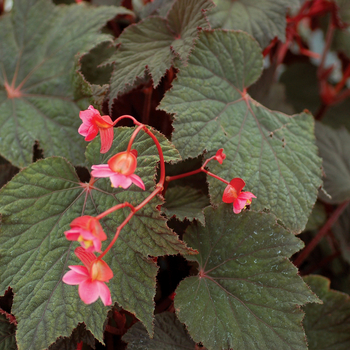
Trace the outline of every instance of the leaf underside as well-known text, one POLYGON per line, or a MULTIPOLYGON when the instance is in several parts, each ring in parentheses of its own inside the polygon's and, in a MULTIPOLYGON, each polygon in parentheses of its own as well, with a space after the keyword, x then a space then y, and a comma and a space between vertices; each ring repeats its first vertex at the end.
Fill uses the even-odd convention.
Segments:
POLYGON ((307 287, 297 273, 297 268, 287 259, 302 247, 301 241, 278 225, 272 215, 253 212, 245 212, 239 215, 233 215, 231 206, 223 204, 215 210, 211 208, 205 209, 206 227, 194 223, 189 227, 184 236, 186 242, 200 252, 190 259, 198 262, 199 276, 189 277, 182 281, 176 291, 175 308, 180 321, 185 323, 192 338, 197 342, 201 341, 208 350, 231 349, 279 349, 307 349, 304 332, 301 324, 303 313, 298 306, 310 302, 318 302, 317 298, 307 287))
MULTIPOLYGON (((15 294, 13 312, 18 320, 17 340, 20 347, 30 350, 46 348, 60 336, 68 336, 79 323, 84 322, 88 328, 99 341, 103 342, 103 325, 106 318, 107 309, 100 300, 90 305, 86 305, 79 299, 77 287, 67 285, 62 282, 62 275, 68 271, 68 265, 76 265, 80 263, 73 252, 78 243, 67 241, 64 234, 73 218, 83 215, 96 215, 113 206, 126 200, 135 205, 141 203, 154 189, 155 168, 158 160, 156 147, 148 136, 141 132, 134 141, 134 147, 138 152, 138 167, 136 172, 143 180, 146 186, 146 192, 133 185, 127 191, 112 188, 108 179, 98 179, 89 190, 81 186, 73 167, 64 158, 54 157, 36 162, 16 175, 0 192, 0 210, 2 217, 0 264, 7 267, 0 277, 1 288, 6 289, 10 284, 15 294)), ((153 314, 157 267, 149 256, 192 253, 167 226, 165 220, 155 208, 163 203, 160 199, 155 198, 135 215, 122 231, 116 243, 104 259, 114 271, 114 278, 107 284, 111 291, 112 299, 125 309, 136 315, 145 325, 148 332, 152 334, 153 314)), ((114 154, 125 150, 134 128, 117 128, 115 132, 114 142, 109 153, 103 155, 99 154, 100 142, 99 137, 88 146, 87 155, 88 161, 92 164, 100 164, 114 154)), ((128 209, 116 212, 101 221, 109 239, 103 243, 104 249, 114 235, 116 228, 129 213, 128 209)), ((174 147, 162 136, 155 132, 161 144, 166 161, 178 160, 179 156, 174 147)))
MULTIPOLYGON (((317 155, 314 133, 314 123, 311 115, 304 113, 292 116, 269 110, 252 99, 246 92, 246 88, 252 84, 259 78, 262 68, 262 56, 258 44, 248 34, 241 32, 215 30, 201 32, 199 38, 186 66, 180 70, 171 90, 167 92, 159 107, 175 117, 173 124, 174 130, 172 140, 183 158, 194 157, 206 150, 209 156, 214 154, 219 148, 223 148, 227 156, 222 165, 209 163, 211 171, 229 181, 235 177, 242 177, 247 183, 245 190, 253 192, 258 198, 253 200, 252 208, 256 210, 268 209, 274 214, 289 228, 297 234, 305 227, 307 220, 317 196, 317 190, 321 183, 321 160, 317 155)), ((225 185, 210 177, 208 179, 211 198, 215 204, 220 203, 225 185)))

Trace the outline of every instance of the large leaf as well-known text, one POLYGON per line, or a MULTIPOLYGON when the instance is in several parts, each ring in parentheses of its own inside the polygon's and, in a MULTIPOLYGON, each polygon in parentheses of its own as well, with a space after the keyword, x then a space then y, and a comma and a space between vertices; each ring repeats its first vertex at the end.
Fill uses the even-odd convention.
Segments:
POLYGON ((98 32, 101 27, 118 13, 124 13, 128 10, 122 8, 108 7, 93 8, 82 5, 62 6, 55 6, 48 0, 15 0, 12 16, 1 16, 0 25, 0 153, 16 166, 23 167, 32 162, 33 145, 37 140, 45 156, 60 155, 66 157, 75 164, 84 164, 83 154, 85 147, 84 140, 77 132, 80 123, 79 114, 79 101, 75 100, 73 83, 74 67, 74 56, 85 52, 98 43, 110 40, 110 36, 98 32))
POLYGON ((123 341, 128 343, 127 350, 146 350, 150 349, 163 350, 195 350, 195 344, 186 331, 183 324, 179 322, 174 313, 165 312, 155 316, 155 332, 154 337, 150 339, 149 335, 143 325, 139 323, 135 324, 123 337, 123 341))
MULTIPOLYGON (((252 205, 254 209, 261 210, 267 208, 295 232, 299 232, 304 228, 317 195, 317 189, 321 183, 321 160, 317 155, 314 134, 314 123, 311 115, 303 114, 291 116, 278 112, 274 112, 259 104, 246 93, 246 88, 257 80, 262 70, 262 56, 258 44, 247 33, 239 32, 217 31, 202 31, 186 67, 182 68, 173 84, 173 88, 165 96, 161 103, 160 107, 169 113, 175 114, 173 141, 183 158, 196 156, 206 150, 212 154, 223 147, 227 157, 222 165, 209 163, 211 170, 228 181, 235 177, 241 177, 247 182, 247 190, 251 191, 257 196, 252 205)), ((220 203, 225 185, 209 177, 210 193, 215 203, 220 203)))
POLYGON ((114 55, 111 57, 110 62, 115 62, 115 69, 112 75, 111 83, 110 106, 113 102, 113 99, 130 90, 138 79, 143 79, 148 73, 153 81, 154 88, 159 84, 160 80, 172 66, 175 57, 179 57, 185 63, 188 56, 198 35, 197 28, 208 28, 209 26, 202 9, 208 9, 214 4, 209 0, 177 0, 168 13, 166 18, 156 16, 145 19, 137 24, 128 26, 119 37, 117 42, 120 46, 114 55))
MULTIPOLYGON (((108 179, 100 179, 91 187, 80 183, 72 166, 64 158, 54 157, 36 162, 16 175, 0 192, 0 211, 2 215, 2 223, 0 257, 0 265, 8 267, 0 275, 0 287, 4 289, 11 285, 15 294, 13 312, 18 320, 17 340, 20 347, 27 350, 46 348, 60 336, 68 336, 79 322, 83 322, 96 338, 103 341, 103 326, 107 311, 100 301, 88 306, 79 299, 77 287, 65 285, 62 281, 63 274, 68 271, 67 265, 76 265, 79 261, 72 252, 78 244, 66 240, 63 232, 69 228, 69 223, 75 218, 82 215, 95 215, 127 199, 131 204, 139 204, 154 188, 155 167, 158 160, 156 147, 148 136, 142 133, 133 145, 139 154, 137 174, 142 178, 146 186, 146 191, 138 190, 134 185, 127 191, 112 188, 108 179)), ((148 331, 152 334, 153 302, 155 290, 157 267, 147 256, 183 253, 191 253, 166 226, 166 221, 155 207, 163 203, 155 197, 150 203, 137 213, 123 230, 115 245, 105 258, 114 273, 114 277, 108 284, 111 290, 113 301, 117 302, 125 309, 135 314, 145 325, 148 331)), ((105 248, 114 235, 116 228, 124 219, 129 209, 111 215, 102 221, 109 239, 104 244, 105 248)), ((124 128, 116 130, 115 139, 109 155, 118 151, 124 151, 133 129, 124 128)), ((158 134, 167 161, 178 159, 178 153, 163 136, 158 134)), ((88 147, 88 159, 94 160, 99 158, 100 139, 88 147)))
POLYGON ((192 338, 197 342, 201 341, 209 350, 229 349, 260 350, 307 349, 304 332, 301 323, 304 314, 298 307, 308 302, 318 302, 317 298, 307 287, 297 273, 297 269, 287 258, 304 246, 300 240, 277 224, 272 215, 253 212, 245 212, 239 215, 233 214, 231 205, 224 204, 215 210, 211 208, 205 209, 206 227, 193 223, 185 233, 185 240, 200 252, 192 258, 198 263, 199 274, 182 281, 176 291, 175 308, 181 322, 185 323, 192 338))
POLYGON ((324 277, 320 276, 308 276, 303 279, 320 298, 323 302, 323 305, 318 305, 312 304, 308 305, 303 308, 306 314, 305 318, 303 322, 310 350, 348 350, 350 347, 350 299, 349 295, 339 292, 330 289, 330 281, 324 277))
POLYGON ((298 6, 298 0, 238 0, 234 1, 230 0, 213 0, 217 6, 208 14, 209 21, 214 28, 242 30, 249 33, 255 38, 263 48, 267 46, 272 39, 276 37, 283 41, 285 40, 286 18, 287 9, 298 6))
POLYGON ((343 257, 345 261, 347 261, 350 265, 350 234, 349 236, 350 228, 350 205, 347 206, 347 207, 339 218, 335 223, 332 228, 332 230, 335 236, 339 242, 339 246, 343 257))
POLYGON ((334 204, 339 204, 350 199, 350 160, 349 156, 350 150, 350 133, 344 128, 336 130, 317 122, 316 127, 316 131, 317 145, 319 149, 319 153, 323 160, 324 178, 324 190, 332 197, 330 198, 321 192, 320 193, 321 198, 325 201, 334 204))

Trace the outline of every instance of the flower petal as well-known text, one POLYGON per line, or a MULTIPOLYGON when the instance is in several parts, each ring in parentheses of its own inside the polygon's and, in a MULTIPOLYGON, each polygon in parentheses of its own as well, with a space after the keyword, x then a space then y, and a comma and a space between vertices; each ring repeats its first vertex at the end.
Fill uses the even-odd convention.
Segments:
POLYGON ((235 214, 239 214, 244 207, 246 205, 241 206, 241 204, 237 199, 233 204, 233 211, 235 214))
POLYGON ((72 229, 70 230, 64 232, 64 233, 66 237, 67 240, 74 241, 78 240, 78 239, 80 235, 80 230, 78 229, 72 229))
POLYGON ((127 189, 132 184, 132 180, 128 177, 124 175, 116 173, 114 173, 110 178, 111 182, 113 187, 117 188, 120 186, 125 189, 127 189))
POLYGON ((92 253, 91 252, 87 252, 83 247, 77 247, 74 252, 75 252, 76 256, 80 259, 87 268, 89 271, 92 262, 96 260, 96 256, 92 253))
POLYGON ((85 266, 79 265, 69 265, 71 266, 67 266, 73 271, 74 271, 79 274, 83 275, 87 277, 89 277, 89 273, 87 268, 85 266))
POLYGON ((238 197, 239 199, 243 199, 250 200, 252 198, 257 198, 253 193, 246 191, 248 192, 241 192, 239 196, 238 197))
POLYGON ((69 271, 63 276, 62 281, 67 284, 70 285, 77 285, 89 278, 88 276, 80 274, 75 271, 71 270, 72 271, 69 271))
POLYGON ((112 305, 112 301, 110 291, 108 287, 104 282, 99 282, 98 280, 99 295, 102 301, 105 306, 112 305))
POLYGON ((99 165, 93 165, 91 168, 93 169, 91 173, 92 176, 99 178, 109 177, 115 174, 109 167, 108 164, 101 164, 99 165))
POLYGON ((236 190, 238 194, 241 192, 245 185, 245 183, 243 179, 239 178, 235 178, 230 181, 230 185, 236 190))
POLYGON ((109 151, 113 142, 114 130, 113 125, 112 127, 106 128, 99 128, 101 140, 101 146, 100 153, 105 153, 109 151))
POLYGON ((145 186, 141 178, 135 174, 130 175, 129 177, 134 184, 144 190, 145 190, 145 186))
POLYGON ((99 287, 97 281, 91 281, 91 279, 88 279, 79 284, 79 288, 78 289, 79 295, 83 302, 87 304, 90 304, 96 301, 99 297, 99 287))

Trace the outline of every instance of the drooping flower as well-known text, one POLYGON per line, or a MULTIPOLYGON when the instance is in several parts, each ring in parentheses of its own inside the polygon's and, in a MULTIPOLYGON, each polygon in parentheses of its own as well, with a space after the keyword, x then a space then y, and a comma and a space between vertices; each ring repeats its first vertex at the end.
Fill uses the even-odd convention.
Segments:
POLYGON ((240 178, 234 178, 225 189, 222 198, 223 202, 228 203, 233 203, 233 212, 236 214, 240 213, 242 209, 244 209, 247 205, 251 204, 251 199, 257 197, 253 193, 249 192, 242 192, 243 187, 244 189, 245 184, 244 180, 240 178))
POLYGON ((98 251, 96 252, 101 252, 101 242, 107 239, 107 237, 101 225, 98 220, 94 217, 90 216, 82 216, 74 219, 70 225, 71 229, 64 232, 67 239, 71 241, 76 241, 80 242, 81 246, 89 252, 98 251))
POLYGON ((109 177, 114 188, 121 187, 126 189, 133 183, 137 186, 144 190, 145 190, 144 184, 140 177, 134 174, 134 172, 137 166, 137 150, 133 150, 129 152, 122 152, 115 155, 108 160, 108 164, 93 165, 91 175, 97 178, 109 177))
POLYGON ((108 287, 104 282, 108 282, 113 276, 113 272, 104 260, 97 259, 95 255, 81 247, 76 247, 75 253, 85 266, 77 265, 69 266, 70 270, 63 277, 63 282, 70 285, 79 285, 78 291, 80 297, 84 303, 89 304, 93 303, 100 297, 105 306, 113 304, 112 303, 110 291, 108 287))
POLYGON ((215 158, 220 164, 222 164, 224 159, 226 158, 226 154, 223 153, 223 148, 219 149, 216 153, 215 158))
POLYGON ((79 117, 82 119, 83 123, 79 128, 78 131, 82 136, 85 136, 85 141, 92 141, 97 135, 100 131, 101 143, 101 147, 100 152, 105 153, 109 150, 112 144, 113 140, 113 123, 110 117, 106 115, 102 117, 97 109, 90 105, 86 111, 80 111, 79 117))

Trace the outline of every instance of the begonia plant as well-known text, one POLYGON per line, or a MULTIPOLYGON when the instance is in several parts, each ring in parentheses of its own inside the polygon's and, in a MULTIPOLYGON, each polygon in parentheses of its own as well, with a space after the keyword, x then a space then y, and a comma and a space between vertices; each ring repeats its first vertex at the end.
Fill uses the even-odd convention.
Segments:
POLYGON ((349 349, 350 207, 350 118, 350 8, 347 0, 0 0, 0 290, 0 350, 177 349, 230 350, 349 349))

